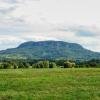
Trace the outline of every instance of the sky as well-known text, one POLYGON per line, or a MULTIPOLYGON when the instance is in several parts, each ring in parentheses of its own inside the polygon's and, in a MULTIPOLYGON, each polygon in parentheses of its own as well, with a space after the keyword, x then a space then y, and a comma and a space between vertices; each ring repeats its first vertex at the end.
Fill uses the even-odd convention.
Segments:
POLYGON ((95 51, 100 52, 100 0, 0 0, 0 50, 4 50, 4 49, 17 47, 20 44, 27 41, 36 41, 55 40, 64 41, 68 42, 81 44, 84 47, 91 50, 95 51))

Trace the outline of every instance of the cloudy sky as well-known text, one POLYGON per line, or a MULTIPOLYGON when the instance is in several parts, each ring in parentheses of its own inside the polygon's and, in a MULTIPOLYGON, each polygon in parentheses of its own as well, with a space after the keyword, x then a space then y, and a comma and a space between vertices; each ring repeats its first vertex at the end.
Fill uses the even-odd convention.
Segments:
POLYGON ((100 0, 0 0, 0 50, 8 48, 16 47, 17 46, 21 43, 25 42, 26 41, 34 41, 53 40, 62 40, 62 41, 78 43, 91 50, 100 52, 100 0))

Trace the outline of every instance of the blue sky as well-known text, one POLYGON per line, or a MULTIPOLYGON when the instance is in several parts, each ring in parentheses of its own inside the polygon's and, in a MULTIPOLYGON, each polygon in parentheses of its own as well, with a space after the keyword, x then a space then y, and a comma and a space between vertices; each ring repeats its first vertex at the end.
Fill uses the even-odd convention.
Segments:
POLYGON ((68 42, 73 42, 78 43, 82 45, 86 48, 91 50, 100 52, 100 12, 99 14, 100 6, 100 0, 0 0, 0 50, 10 48, 16 47, 17 46, 21 43, 28 41, 35 41, 54 40, 60 40, 68 42))

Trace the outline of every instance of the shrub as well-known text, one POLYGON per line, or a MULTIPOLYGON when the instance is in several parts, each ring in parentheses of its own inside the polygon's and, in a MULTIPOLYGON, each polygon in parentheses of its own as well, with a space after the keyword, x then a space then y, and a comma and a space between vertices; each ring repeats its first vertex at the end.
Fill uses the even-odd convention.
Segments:
POLYGON ((49 64, 49 68, 56 68, 56 66, 57 68, 56 63, 52 62, 49 64))
POLYGON ((10 69, 14 68, 10 63, 4 62, 6 63, 2 63, 2 68, 6 69, 10 69))
POLYGON ((49 68, 49 61, 43 61, 43 68, 49 68))
POLYGON ((65 62, 64 63, 64 68, 71 68, 75 67, 75 63, 74 63, 67 61, 65 62))
POLYGON ((49 68, 49 61, 40 61, 37 63, 32 65, 32 68, 49 68))

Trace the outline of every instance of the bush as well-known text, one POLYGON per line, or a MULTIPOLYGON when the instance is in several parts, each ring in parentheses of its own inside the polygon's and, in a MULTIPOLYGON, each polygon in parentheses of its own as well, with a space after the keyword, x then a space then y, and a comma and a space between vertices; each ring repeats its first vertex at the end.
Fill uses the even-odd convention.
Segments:
POLYGON ((13 65, 14 69, 18 69, 18 66, 15 62, 13 65))
POLYGON ((18 68, 25 68, 24 64, 21 62, 18 64, 18 68))
POLYGON ((43 68, 49 68, 49 61, 43 61, 43 68))
POLYGON ((2 68, 5 69, 11 69, 15 67, 10 64, 11 63, 4 62, 6 63, 2 63, 2 68))
POLYGON ((1 63, 0 65, 0 69, 3 69, 3 65, 1 63))
POLYGON ((57 68, 56 63, 52 62, 49 64, 49 68, 56 68, 56 66, 57 68))
POLYGON ((74 63, 67 61, 65 62, 64 63, 64 68, 71 68, 75 67, 75 63, 74 63))

